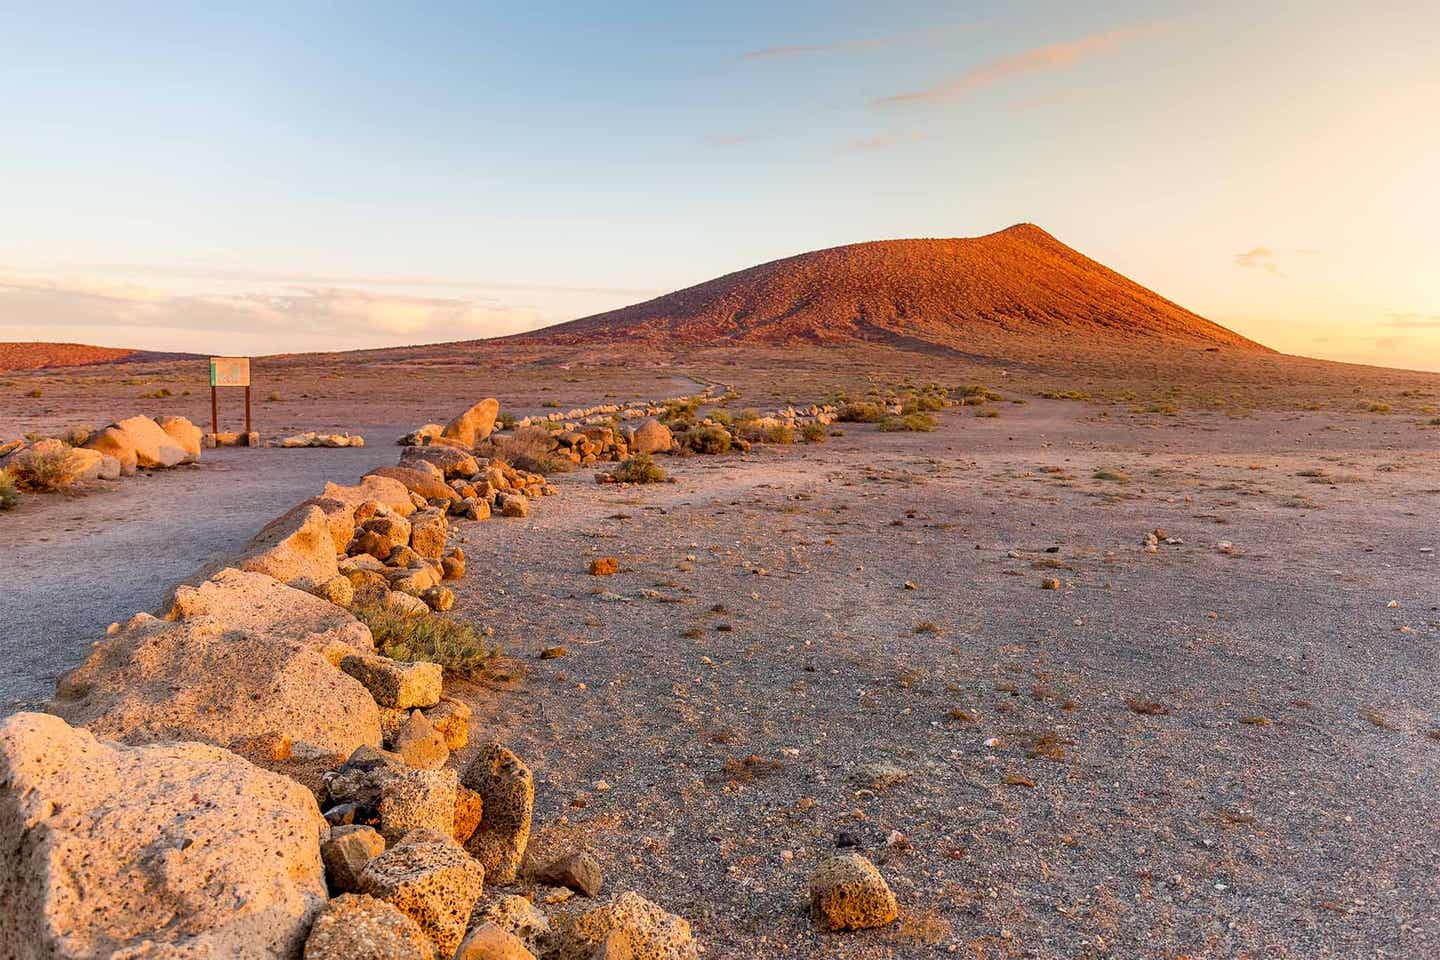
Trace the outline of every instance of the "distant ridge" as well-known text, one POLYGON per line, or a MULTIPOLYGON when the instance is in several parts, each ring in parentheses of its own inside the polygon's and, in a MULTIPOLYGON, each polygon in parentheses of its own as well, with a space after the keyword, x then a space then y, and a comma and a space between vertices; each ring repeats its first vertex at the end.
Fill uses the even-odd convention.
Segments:
POLYGON ((644 302, 520 335, 512 340, 569 343, 630 341, 683 343, 748 342, 771 344, 841 344, 859 342, 916 342, 962 349, 1009 340, 1044 341, 1081 347, 1154 346, 1165 343, 1274 352, 1170 301, 1068 247, 1034 224, 1021 224, 977 238, 889 240, 855 244, 806 253, 753 267, 644 302))
POLYGON ((147 362, 193 358, 193 354, 160 352, 65 343, 39 342, 0 342, 0 371, 30 370, 134 362, 147 362))

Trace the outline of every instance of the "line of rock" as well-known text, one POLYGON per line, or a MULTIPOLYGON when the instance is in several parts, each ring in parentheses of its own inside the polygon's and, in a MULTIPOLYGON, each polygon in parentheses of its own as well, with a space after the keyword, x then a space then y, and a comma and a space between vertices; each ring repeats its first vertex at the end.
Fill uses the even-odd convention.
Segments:
MULTIPOLYGON (((166 610, 113 625, 83 664, 61 677, 46 713, 19 713, 0 723, 0 957, 91 957, 460 958, 688 958, 698 956, 688 923, 630 891, 587 909, 570 900, 544 913, 522 896, 485 897, 485 889, 515 883, 525 862, 534 801, 533 777, 518 756, 492 742, 462 772, 447 764, 469 739, 470 709, 444 694, 439 664, 394 661, 378 653, 371 632, 344 607, 359 594, 408 616, 446 608, 454 598, 441 581, 464 576, 464 553, 449 547, 449 517, 524 516, 531 498, 555 492, 544 479, 471 453, 493 431, 499 403, 487 398, 441 428, 447 443, 405 449, 396 467, 379 468, 351 487, 333 484, 267 525, 240 553, 210 566, 176 588, 166 610)), ((533 879, 594 898, 601 887, 600 864, 578 851, 529 871, 533 879)))

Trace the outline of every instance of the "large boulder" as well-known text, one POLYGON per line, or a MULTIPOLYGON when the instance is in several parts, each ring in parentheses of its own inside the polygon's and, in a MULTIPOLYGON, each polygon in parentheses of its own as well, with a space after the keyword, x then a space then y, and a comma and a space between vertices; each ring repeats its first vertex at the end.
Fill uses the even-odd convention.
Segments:
POLYGON ((810 900, 814 920, 823 927, 832 930, 863 929, 887 925, 897 918, 898 908, 896 898, 873 863, 859 853, 852 851, 830 857, 818 865, 810 879, 810 900))
POLYGON ((413 831, 393 847, 369 862, 361 873, 360 884, 363 892, 387 902, 417 922, 444 957, 451 957, 463 939, 473 907, 480 897, 485 874, 484 868, 447 836, 424 829, 413 831))
POLYGON ((489 744, 469 766, 461 779, 462 784, 480 795, 484 812, 480 825, 466 843, 466 847, 485 867, 493 883, 504 884, 514 882, 528 843, 532 821, 534 798, 534 785, 532 772, 514 753, 498 744, 489 744))
POLYGON ((87 440, 84 447, 115 458, 119 463, 122 475, 133 475, 136 471, 138 462, 136 449, 134 440, 128 432, 112 424, 87 440))
MULTIPOLYGON (((413 466, 380 467, 369 472, 366 477, 382 477, 398 480, 410 491, 427 500, 451 500, 460 499, 459 495, 454 489, 447 485, 438 470, 429 471, 413 466)), ((428 463, 425 461, 411 461, 411 463, 428 463)))
POLYGON ((434 960, 434 946, 416 922, 389 904, 370 896, 345 894, 329 902, 316 919, 305 944, 303 960, 434 960))
POLYGON ((474 456, 459 448, 441 445, 408 447, 401 453, 401 466, 410 466, 417 461, 427 462, 439 468, 446 479, 463 478, 467 479, 480 473, 480 465, 474 456))
POLYGON ((572 919, 560 932, 559 960, 588 960, 602 943, 614 933, 628 942, 635 960, 696 960, 698 952, 689 923, 681 917, 671 914, 634 892, 625 892, 608 903, 572 919))
POLYGON ((0 723, 0 956, 13 960, 113 957, 217 957, 290 958, 298 955, 311 921, 327 900, 319 844, 326 825, 309 791, 293 780, 261 770, 225 750, 192 742, 127 747, 108 743, 53 716, 21 712, 0 723))
POLYGON ((114 426, 126 433, 135 452, 138 466, 151 468, 160 467, 172 467, 186 461, 190 454, 152 419, 138 415, 118 422, 114 426))
POLYGON ((445 425, 440 437, 453 440, 467 447, 473 447, 479 442, 488 438, 493 431, 495 422, 499 412, 499 402, 492 397, 480 401, 445 425))
POLYGON ((294 752, 344 756, 362 744, 379 745, 381 736, 378 707, 364 685, 341 671, 336 664, 345 655, 374 651, 370 632, 345 610, 262 575, 228 569, 198 587, 177 587, 174 605, 162 618, 140 613, 96 645, 84 663, 61 677, 49 710, 104 737, 135 743, 184 738, 224 746, 267 733, 290 738, 294 752))
POLYGON ((656 418, 650 417, 636 425, 629 439, 629 447, 633 454, 650 454, 670 451, 673 441, 672 432, 656 418))
POLYGON ((383 504, 402 516, 409 516, 415 509, 408 490, 402 482, 393 478, 372 475, 364 478, 356 485, 344 486, 328 482, 320 494, 321 498, 338 500, 356 507, 368 501, 374 501, 383 504))
POLYGON ((201 429, 185 417, 169 415, 156 417, 156 424, 181 447, 186 451, 186 458, 181 462, 195 462, 200 459, 203 433, 201 429))
POLYGON ((307 591, 314 590, 338 575, 337 553, 329 519, 320 507, 311 505, 287 513, 267 524, 238 556, 226 562, 242 570, 264 574, 290 586, 307 591))

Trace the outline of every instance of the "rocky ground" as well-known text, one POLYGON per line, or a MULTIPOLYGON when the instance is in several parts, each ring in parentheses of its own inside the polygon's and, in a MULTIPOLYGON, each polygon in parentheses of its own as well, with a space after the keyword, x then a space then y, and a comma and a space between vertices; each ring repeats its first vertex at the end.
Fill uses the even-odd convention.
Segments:
MULTIPOLYGON (((1440 948, 1440 882, 1433 850, 1440 765, 1440 698, 1434 691, 1440 619, 1439 441, 1433 376, 1359 373, 1323 394, 1323 371, 1249 371, 1242 387, 1197 378, 1181 389, 1146 369, 1121 385, 1080 364, 1065 372, 990 363, 986 380, 1026 403, 946 410, 935 433, 886 433, 852 423, 822 444, 764 445, 745 455, 659 459, 677 482, 645 487, 595 484, 593 467, 552 478, 559 491, 526 517, 461 525, 468 565, 454 613, 486 623, 525 671, 516 681, 455 688, 477 709, 471 744, 500 738, 533 768, 537 789, 532 861, 586 847, 604 864, 606 891, 634 890, 691 920, 708 957, 1423 957, 1440 948), (807 877, 835 849, 859 848, 879 865, 901 905, 898 923, 862 933, 822 933, 804 912, 807 877), (1067 385, 1107 403, 1040 399, 1067 385), (617 557, 615 575, 591 576, 590 559, 617 557)), ((29 496, 0 522, 18 565, 6 566, 7 711, 80 659, 108 622, 149 606, 202 561, 225 553, 327 479, 345 481, 396 456, 392 423, 421 424, 473 391, 474 368, 421 356, 372 361, 364 405, 341 364, 322 376, 295 364, 263 427, 367 432, 372 445, 358 450, 206 451, 201 463, 77 498, 29 496)), ((718 353, 691 367, 670 359, 586 368, 518 361, 494 374, 507 409, 524 413, 740 379, 744 405, 815 399, 870 378, 895 382, 894 356, 874 353, 875 366, 772 355, 740 370, 718 353)), ((164 376, 40 374, 0 382, 0 434, 110 416, 164 376)), ((204 418, 200 395, 179 382, 157 408, 204 418)))
POLYGON ((492 572, 459 585, 459 611, 487 622, 530 670, 518 691, 475 691, 483 721, 530 762, 538 781, 536 856, 578 843, 597 853, 616 888, 637 887, 693 921, 711 956, 1420 957, 1440 950, 1440 889, 1432 840, 1440 818, 1440 699, 1433 690, 1440 630, 1439 432, 1376 416, 1343 423, 1318 414, 1099 418, 1089 405, 1040 401, 987 419, 947 412, 936 434, 880 434, 853 424, 827 443, 671 462, 675 485, 623 489, 593 484, 588 473, 558 479, 561 493, 524 522, 464 528, 471 569, 492 572), (821 934, 803 913, 806 876, 822 856, 853 843, 878 861, 901 903, 901 922, 877 933, 821 934), (589 558, 618 556, 618 575, 588 576, 589 558), (558 644, 565 657, 537 659, 558 644))

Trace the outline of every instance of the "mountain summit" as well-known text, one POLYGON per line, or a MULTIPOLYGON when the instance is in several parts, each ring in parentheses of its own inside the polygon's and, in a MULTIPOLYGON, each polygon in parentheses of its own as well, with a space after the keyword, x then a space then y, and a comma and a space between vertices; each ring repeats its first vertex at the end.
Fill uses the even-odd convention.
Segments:
POLYGON ((1009 339, 1097 347, 1170 343, 1267 351, 1264 347, 1183 308, 1068 247, 1037 226, 1028 223, 976 238, 887 240, 840 246, 768 262, 638 304, 524 334, 522 338, 561 343, 631 341, 685 343, 748 342, 765 344, 882 342, 931 344, 962 349, 1009 339))

